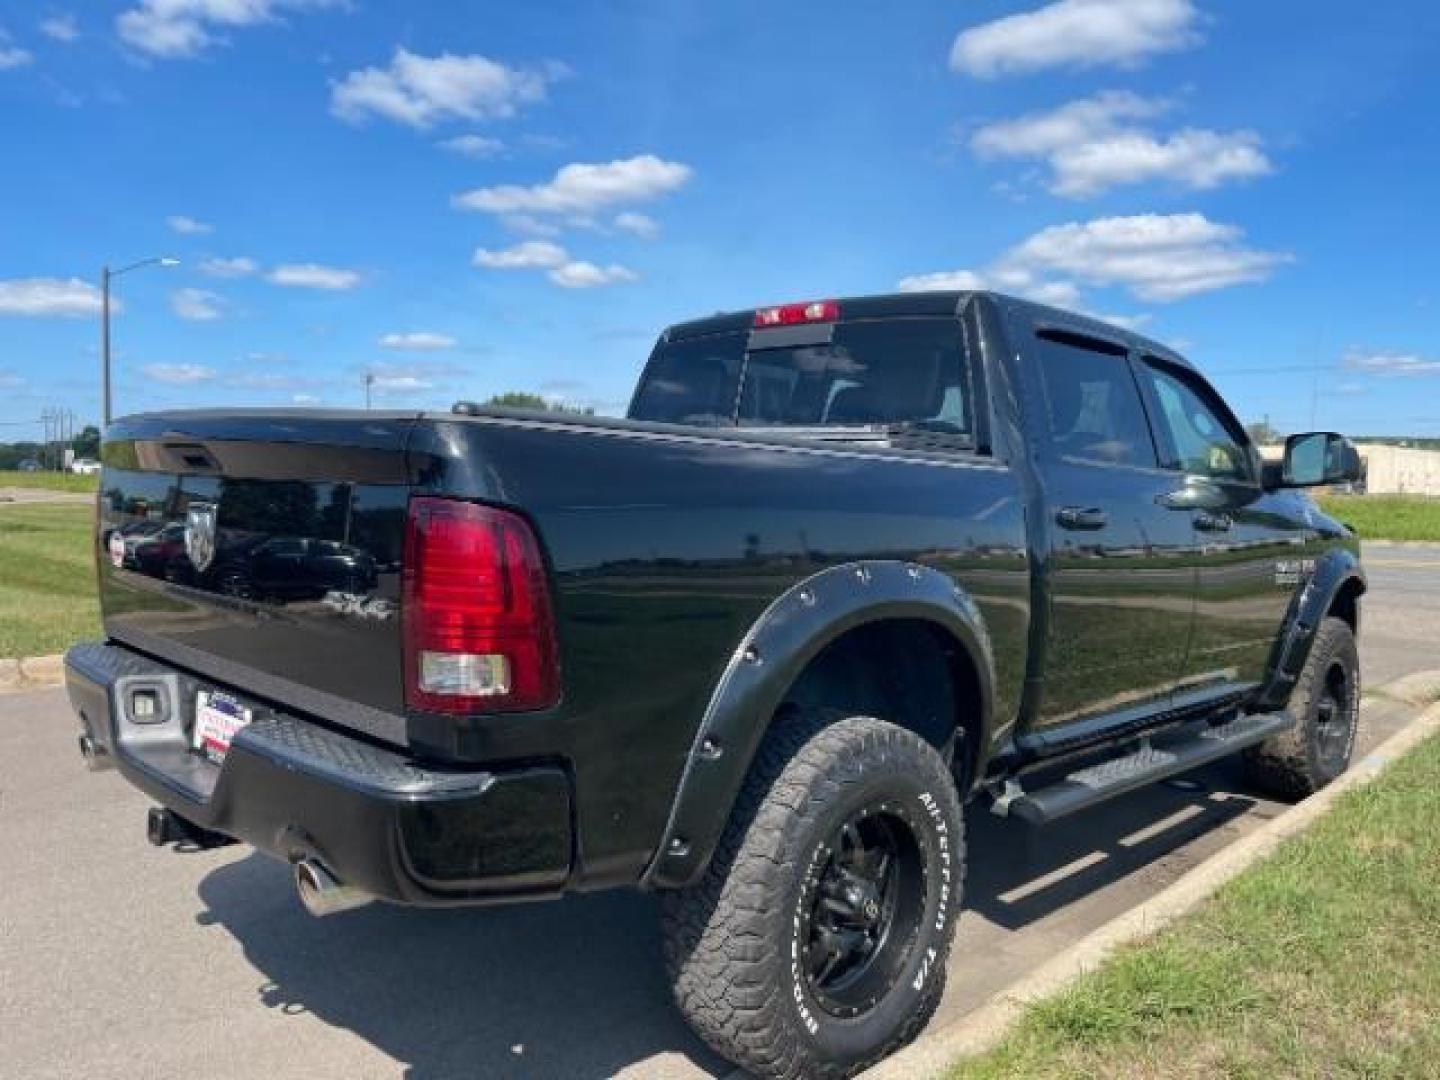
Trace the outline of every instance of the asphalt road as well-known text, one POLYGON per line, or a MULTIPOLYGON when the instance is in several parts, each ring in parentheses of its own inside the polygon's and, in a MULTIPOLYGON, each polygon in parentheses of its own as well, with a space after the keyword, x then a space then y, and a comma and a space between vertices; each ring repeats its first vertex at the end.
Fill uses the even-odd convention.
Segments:
MULTIPOLYGON (((112 773, 88 775, 74 750, 74 725, 60 691, 0 696, 0 1075, 51 1077, 304 1077, 690 1077, 723 1076, 730 1070, 692 1037, 671 1009, 661 971, 652 899, 624 892, 479 912, 425 912, 375 906, 320 921, 307 916, 295 898, 286 868, 240 847, 189 855, 152 850, 142 836, 146 800, 112 773)), ((1037 834, 994 818, 978 805, 970 814, 972 873, 941 1019, 957 1016, 1284 808, 1243 791, 1232 762, 1154 787, 1037 834)), ((1376 546, 1366 548, 1373 590, 1364 607, 1363 662, 1370 687, 1415 669, 1440 668, 1440 548, 1376 546)), ((1367 697, 1362 751, 1397 729, 1416 711, 1379 696, 1367 697)))

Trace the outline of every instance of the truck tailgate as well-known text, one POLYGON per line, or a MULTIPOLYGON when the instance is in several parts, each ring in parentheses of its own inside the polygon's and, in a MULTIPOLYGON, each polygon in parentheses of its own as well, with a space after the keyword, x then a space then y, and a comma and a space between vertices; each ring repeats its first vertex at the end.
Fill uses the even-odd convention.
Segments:
POLYGON ((416 414, 229 411, 159 414, 122 420, 107 434, 96 536, 102 615, 107 636, 205 676, 394 743, 405 742, 399 600, 406 506, 410 488, 405 452, 416 414))

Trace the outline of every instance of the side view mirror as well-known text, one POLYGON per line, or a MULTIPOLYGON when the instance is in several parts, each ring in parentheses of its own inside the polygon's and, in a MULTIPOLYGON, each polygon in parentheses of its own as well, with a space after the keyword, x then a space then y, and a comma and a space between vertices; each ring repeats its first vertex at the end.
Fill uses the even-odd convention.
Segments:
POLYGON ((1361 459, 1353 443, 1342 435, 1326 432, 1314 432, 1289 436, 1286 441, 1280 472, 1279 487, 1296 488, 1337 484, 1360 480, 1362 472, 1361 459))

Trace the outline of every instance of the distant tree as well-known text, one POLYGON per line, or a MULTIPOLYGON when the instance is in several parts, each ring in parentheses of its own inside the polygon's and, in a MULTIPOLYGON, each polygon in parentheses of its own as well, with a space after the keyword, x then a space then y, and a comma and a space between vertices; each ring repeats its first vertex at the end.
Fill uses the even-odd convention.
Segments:
POLYGON ((40 443, 25 441, 8 444, 0 444, 0 470, 15 470, 22 461, 29 460, 39 461, 44 450, 40 443))
POLYGON ((1259 445, 1267 445, 1280 442, 1283 438, 1282 433, 1267 421, 1260 421, 1246 425, 1246 430, 1253 442, 1259 445))
POLYGON ((593 415, 595 410, 591 407, 568 404, 557 400, 547 399, 539 394, 522 391, 511 391, 493 395, 482 404, 487 406, 586 415, 593 415))
POLYGON ((72 439, 72 448, 76 458, 98 459, 100 450, 100 433, 97 427, 93 425, 87 425, 72 439))
POLYGON ((520 391, 510 391, 493 395, 483 404, 497 407, 549 411, 549 405, 544 397, 535 393, 520 391))

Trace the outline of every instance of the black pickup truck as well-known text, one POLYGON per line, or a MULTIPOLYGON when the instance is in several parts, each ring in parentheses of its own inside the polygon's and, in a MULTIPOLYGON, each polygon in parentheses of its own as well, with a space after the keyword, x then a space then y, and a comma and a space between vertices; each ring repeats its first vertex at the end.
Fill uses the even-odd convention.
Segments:
POLYGON ((1041 827, 1112 796, 1238 751, 1259 785, 1298 798, 1348 767, 1361 692, 1355 642, 1364 583, 1356 537, 1295 488, 1356 478, 1355 448, 1330 432, 1291 436, 1281 462, 1264 462, 1215 390, 1172 349, 1099 322, 995 294, 936 292, 784 305, 677 324, 660 335, 624 420, 456 407, 451 413, 199 410, 125 417, 106 432, 96 540, 105 640, 71 649, 66 674, 91 765, 114 765, 152 800, 150 840, 200 848, 240 840, 293 864, 301 900, 318 915, 377 899, 417 905, 477 905, 628 885, 659 893, 666 960, 679 1006, 699 1033, 728 1058, 763 1076, 847 1076, 915 1035, 938 1003, 966 873, 961 804, 978 796, 1022 827, 1041 827), (139 525, 184 527, 169 556, 136 560, 125 539, 139 525))

